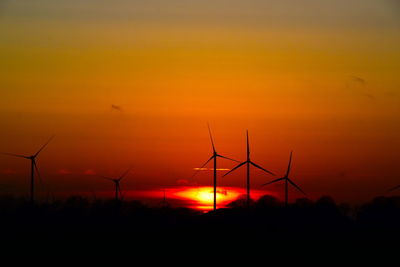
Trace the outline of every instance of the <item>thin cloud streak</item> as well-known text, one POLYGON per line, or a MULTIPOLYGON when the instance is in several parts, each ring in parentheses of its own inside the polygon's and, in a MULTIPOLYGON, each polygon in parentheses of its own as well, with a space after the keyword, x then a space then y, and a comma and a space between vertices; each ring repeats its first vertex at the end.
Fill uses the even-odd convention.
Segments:
POLYGON ((67 169, 66 169, 62 168, 64 169, 60 169, 57 171, 57 175, 58 174, 64 175, 73 174, 73 172, 67 169))
MULTIPOLYGON (((193 168, 193 170, 200 171, 212 171, 215 169, 213 168, 193 168)), ((220 171, 228 171, 232 169, 224 168, 218 168, 215 170, 220 171)))
POLYGON ((83 174, 86 175, 96 175, 96 172, 92 169, 88 169, 84 171, 83 174))
POLYGON ((116 105, 112 104, 111 106, 111 110, 116 111, 122 112, 122 110, 123 110, 121 106, 116 105))
POLYGON ((364 87, 366 87, 367 83, 367 81, 363 78, 356 76, 351 76, 349 77, 351 81, 356 83, 364 87))

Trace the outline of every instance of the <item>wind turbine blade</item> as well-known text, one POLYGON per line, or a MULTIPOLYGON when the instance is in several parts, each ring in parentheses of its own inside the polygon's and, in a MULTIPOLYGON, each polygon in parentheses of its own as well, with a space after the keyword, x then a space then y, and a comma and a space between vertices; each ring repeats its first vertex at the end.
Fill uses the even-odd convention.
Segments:
POLYGON ((248 162, 246 161, 244 162, 243 162, 239 164, 235 167, 225 174, 224 173, 223 177, 229 174, 242 166, 248 162))
POLYGON ((35 155, 34 153, 34 157, 36 157, 48 144, 55 136, 54 135, 39 149, 36 153, 35 155))
POLYGON ((17 154, 7 153, 1 152, 1 154, 11 156, 18 157, 22 158, 29 159, 29 157, 22 155, 17 154))
POLYGON ((305 195, 307 196, 307 194, 298 186, 292 181, 288 178, 287 178, 290 184, 295 187, 295 188, 301 192, 305 195))
POLYGON ((246 130, 246 134, 247 148, 247 155, 249 159, 250 152, 249 139, 249 137, 248 130, 246 130))
POLYGON ((35 160, 33 160, 33 164, 36 172, 40 181, 42 180, 40 173, 35 160))
POLYGON ((289 175, 291 167, 292 155, 293 151, 291 151, 290 156, 289 162, 287 170, 285 177, 289 177, 289 175))
POLYGON ((118 179, 120 181, 127 175, 132 168, 131 166, 126 172, 121 175, 118 179))
POLYGON ((196 176, 198 172, 204 168, 214 157, 214 155, 212 156, 199 168, 198 168, 192 176, 191 179, 195 177, 193 176, 196 176))
POLYGON ((117 191, 118 189, 119 196, 121 199, 122 201, 124 197, 124 196, 121 190, 120 185, 121 184, 117 183, 117 191))
POLYGON ((229 160, 240 163, 240 161, 227 157, 217 154, 217 157, 223 158, 229 160))
POLYGON ((400 188, 400 185, 396 186, 386 191, 389 192, 394 191, 400 188))
MULTIPOLYGON (((38 180, 40 185, 43 189, 44 191, 45 189, 45 187, 43 179, 40 173, 36 163, 35 159, 32 159, 35 170, 37 174, 38 180)), ((45 190, 48 191, 48 190, 49 189, 45 190)))
POLYGON ((212 146, 213 151, 215 154, 216 151, 212 135, 211 130, 209 124, 207 124, 210 138, 212 146))
POLYGON ((275 174, 258 165, 251 161, 250 162, 253 166, 262 170, 265 172, 266 172, 274 176, 275 176, 275 174))
POLYGON ((274 180, 261 185, 261 186, 265 186, 271 184, 285 179, 284 176, 283 178, 279 178, 274 180))

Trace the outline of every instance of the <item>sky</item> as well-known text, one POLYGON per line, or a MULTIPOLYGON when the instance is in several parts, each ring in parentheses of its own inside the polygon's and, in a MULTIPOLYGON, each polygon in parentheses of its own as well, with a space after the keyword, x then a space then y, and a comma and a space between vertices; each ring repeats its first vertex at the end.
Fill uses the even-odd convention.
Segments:
MULTIPOLYGON (((195 167, 200 167, 212 154, 206 123, 211 126, 217 149, 221 154, 240 160, 245 160, 245 130, 249 129, 252 160, 278 175, 284 175, 290 151, 294 151, 292 177, 312 199, 327 194, 339 200, 355 203, 365 201, 400 183, 398 171, 400 144, 400 2, 393 0, 305 0, 301 1, 275 0, 131 1, 58 0, 16 1, 2 0, 0 7, 0 151, 22 154, 33 154, 52 134, 57 135, 41 154, 38 163, 43 181, 37 190, 68 193, 112 190, 109 182, 98 179, 94 175, 118 176, 132 165, 132 170, 123 183, 124 190, 161 192, 163 188, 210 186, 212 171, 206 169, 191 179, 195 167)), ((16 158, 0 156, 0 191, 16 194, 26 194, 28 189, 29 162, 16 158)), ((219 179, 221 187, 240 188, 245 187, 244 170, 219 179)), ((274 178, 254 169, 252 173, 252 187, 256 190, 274 178)), ((281 197, 282 186, 278 184, 268 187, 266 191, 281 197)), ((220 168, 231 169, 235 164, 220 160, 220 168)), ((292 197, 301 196, 292 190, 292 197)), ((219 170, 220 176, 227 171, 219 170)))

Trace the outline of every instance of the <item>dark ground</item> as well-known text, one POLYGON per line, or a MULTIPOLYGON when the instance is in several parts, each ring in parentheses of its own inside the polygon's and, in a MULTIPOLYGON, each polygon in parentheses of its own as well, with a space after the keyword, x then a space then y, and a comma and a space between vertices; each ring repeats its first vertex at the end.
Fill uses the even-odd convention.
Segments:
POLYGON ((248 209, 244 208, 241 200, 231 203, 230 208, 204 213, 189 209, 168 207, 150 208, 137 201, 124 202, 104 201, 91 202, 81 197, 72 197, 64 201, 57 201, 53 203, 40 203, 33 205, 22 199, 4 196, 0 200, 0 230, 2 245, 19 250, 32 249, 40 251, 57 250, 61 252, 78 250, 89 251, 98 248, 102 251, 131 248, 130 253, 139 254, 153 252, 155 258, 164 255, 203 257, 215 255, 226 255, 230 260, 245 255, 252 255, 251 258, 264 257, 266 261, 278 256, 283 261, 312 257, 324 257, 322 264, 342 258, 364 259, 384 253, 398 258, 400 251, 400 197, 378 197, 355 210, 344 204, 338 206, 332 198, 324 197, 314 202, 306 199, 300 199, 286 208, 277 200, 269 196, 264 196, 248 209))

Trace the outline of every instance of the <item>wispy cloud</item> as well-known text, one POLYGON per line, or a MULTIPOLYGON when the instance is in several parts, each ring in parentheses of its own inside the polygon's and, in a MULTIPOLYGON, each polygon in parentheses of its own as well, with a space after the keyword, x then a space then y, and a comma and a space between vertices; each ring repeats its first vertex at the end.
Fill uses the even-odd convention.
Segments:
POLYGON ((375 96, 369 93, 367 93, 363 94, 370 99, 372 100, 376 99, 375 96))
POLYGON ((179 179, 175 181, 177 182, 176 183, 180 186, 197 186, 197 182, 195 181, 190 181, 186 179, 179 179))
POLYGON ((59 169, 57 172, 57 174, 66 175, 74 173, 73 172, 67 169, 62 168, 64 169, 59 169))
POLYGON ((349 81, 350 81, 354 83, 363 86, 361 87, 366 87, 367 85, 367 81, 363 78, 356 76, 349 76, 349 81))
POLYGON ((111 106, 111 110, 115 111, 119 111, 120 112, 123 110, 121 106, 112 104, 111 106))
MULTIPOLYGON (((193 168, 193 170, 200 171, 212 171, 215 169, 213 168, 193 168)), ((232 169, 224 168, 218 168, 215 170, 220 171, 228 171, 232 169)))
POLYGON ((84 171, 83 174, 86 175, 96 175, 96 172, 92 169, 88 169, 84 171))
POLYGON ((350 75, 346 81, 346 89, 352 89, 356 91, 359 91, 359 93, 368 98, 372 100, 373 100, 377 99, 374 97, 376 96, 369 92, 369 91, 367 87, 367 80, 363 78, 358 76, 350 75))
POLYGON ((218 190, 216 191, 219 195, 220 194, 227 196, 228 195, 228 191, 226 189, 224 190, 218 190))

